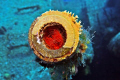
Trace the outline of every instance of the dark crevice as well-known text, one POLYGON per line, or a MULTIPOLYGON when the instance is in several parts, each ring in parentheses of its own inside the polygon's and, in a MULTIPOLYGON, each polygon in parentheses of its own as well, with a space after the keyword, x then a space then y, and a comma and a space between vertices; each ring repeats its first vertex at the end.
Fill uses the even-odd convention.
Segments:
POLYGON ((41 7, 38 5, 34 6, 32 6, 20 8, 17 8, 17 12, 14 14, 22 14, 20 15, 25 14, 32 13, 39 10, 41 7))

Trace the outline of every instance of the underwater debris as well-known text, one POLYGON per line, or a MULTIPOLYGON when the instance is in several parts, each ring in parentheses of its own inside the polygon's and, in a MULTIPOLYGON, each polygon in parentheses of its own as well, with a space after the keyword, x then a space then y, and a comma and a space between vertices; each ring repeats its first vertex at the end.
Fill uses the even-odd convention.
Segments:
POLYGON ((12 34, 7 33, 6 35, 7 43, 4 45, 7 45, 7 47, 10 51, 11 50, 22 47, 29 47, 29 44, 24 40, 26 40, 25 36, 25 32, 24 34, 16 34, 10 33, 12 34), (18 41, 15 40, 18 38, 21 37, 19 40, 19 44, 18 41))
POLYGON ((15 46, 10 44, 10 45, 6 47, 10 50, 14 49, 25 46, 25 47, 29 47, 29 45, 27 44, 15 45, 15 46))
POLYGON ((120 57, 120 32, 114 36, 111 40, 108 46, 110 52, 115 53, 113 54, 117 57, 120 57))
POLYGON ((33 48, 34 50, 36 55, 39 56, 40 59, 42 59, 47 62, 58 62, 63 60, 72 55, 72 54, 75 50, 79 41, 79 35, 81 31, 80 21, 79 23, 73 23, 76 21, 77 15, 75 18, 73 14, 71 17, 71 13, 55 11, 50 11, 48 12, 47 12, 43 14, 42 15, 42 16, 37 18, 33 23, 30 29, 29 34, 29 41, 32 49, 33 48), (51 48, 54 46, 56 49, 51 48), (42 25, 40 26, 38 28, 38 25, 42 25), (65 17, 66 19, 62 18, 65 17), (69 23, 70 23, 72 24, 70 25, 69 23), (57 33, 57 34, 54 33, 58 32, 57 33), (52 40, 53 38, 55 40, 52 40), (39 51, 40 53, 40 54, 38 53, 39 51), (66 37, 64 36, 67 35, 66 37), (51 39, 51 42, 48 41, 50 41, 51 39), (63 42, 62 44, 60 43, 63 42), (63 45, 62 47, 60 46, 63 45), (70 21, 68 22, 66 21, 70 21), (47 28, 47 32, 46 30, 47 28), (39 45, 39 49, 38 47, 39 45))
POLYGON ((4 26, 1 26, 0 29, 0 35, 4 35, 7 30, 6 29, 4 26))
POLYGON ((18 33, 12 33, 8 32, 10 33, 6 33, 4 37, 5 42, 4 45, 4 47, 5 45, 7 50, 6 53, 7 57, 10 58, 16 58, 16 56, 18 56, 22 58, 30 55, 31 49, 30 50, 29 45, 27 41, 25 33, 21 33, 21 35, 18 31, 18 33))
POLYGON ((55 11, 51 11, 51 10, 49 11, 44 13, 33 22, 30 28, 29 33, 29 40, 30 46, 34 51, 34 52, 38 58, 35 60, 40 64, 45 67, 48 67, 51 74, 51 79, 56 80, 61 80, 65 78, 68 80, 71 79, 71 76, 76 74, 78 71, 78 66, 83 66, 83 67, 87 65, 86 62, 88 59, 90 64, 94 55, 92 45, 89 32, 87 30, 81 29, 82 26, 80 25, 81 21, 77 22, 78 16, 73 17, 75 16, 71 12, 63 11, 65 12, 55 11))
POLYGON ((32 6, 20 8, 17 8, 17 12, 14 14, 25 14, 32 13, 40 9, 40 6, 38 5, 34 6, 32 6))

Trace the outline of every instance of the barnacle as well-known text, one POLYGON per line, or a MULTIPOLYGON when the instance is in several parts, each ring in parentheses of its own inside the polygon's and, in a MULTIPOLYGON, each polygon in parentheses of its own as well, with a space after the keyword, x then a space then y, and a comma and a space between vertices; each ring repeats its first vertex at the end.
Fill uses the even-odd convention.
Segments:
POLYGON ((74 17, 74 14, 71 14, 71 11, 70 13, 65 11, 64 12, 56 11, 51 11, 51 10, 49 11, 44 13, 33 22, 30 29, 29 34, 29 40, 31 48, 33 49, 35 54, 41 59, 47 62, 58 62, 63 60, 71 56, 76 49, 79 41, 79 34, 80 34, 82 30, 81 27, 80 22, 81 21, 77 22, 77 16, 74 17))

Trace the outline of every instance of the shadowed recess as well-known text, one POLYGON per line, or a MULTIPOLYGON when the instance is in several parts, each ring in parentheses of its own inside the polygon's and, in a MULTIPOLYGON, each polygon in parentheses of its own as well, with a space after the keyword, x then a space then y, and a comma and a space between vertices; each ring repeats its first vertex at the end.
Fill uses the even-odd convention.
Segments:
POLYGON ((44 29, 43 34, 43 39, 47 48, 54 50, 61 48, 64 44, 66 40, 66 32, 62 25, 57 23, 51 23, 53 24, 48 24, 49 26, 44 29))

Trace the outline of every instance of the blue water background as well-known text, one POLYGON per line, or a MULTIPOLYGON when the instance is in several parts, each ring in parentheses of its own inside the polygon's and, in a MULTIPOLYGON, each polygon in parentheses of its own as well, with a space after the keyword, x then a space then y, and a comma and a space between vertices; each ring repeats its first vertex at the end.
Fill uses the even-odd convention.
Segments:
MULTIPOLYGON (((71 12, 74 13, 80 17, 77 19, 82 21, 81 25, 82 24, 85 30, 89 27, 87 26, 91 27, 91 32, 90 30, 91 35, 95 31, 96 31, 95 36, 93 39, 93 43, 94 53, 95 55, 91 64, 90 65, 90 74, 86 75, 82 72, 81 68, 79 68, 79 72, 74 76, 73 75, 73 80, 120 80, 120 56, 115 56, 117 55, 115 54, 120 55, 120 52, 115 53, 108 49, 109 47, 109 43, 114 36, 120 32, 120 1, 118 0, 0 0, 0 80, 50 80, 50 74, 48 73, 48 69, 44 69, 44 67, 39 65, 35 60, 36 57, 33 52, 29 46, 28 39, 28 32, 31 25, 35 18, 39 16, 43 13, 50 10, 57 10, 62 11, 66 10, 71 12)), ((120 43, 119 41, 116 43, 120 43)))

